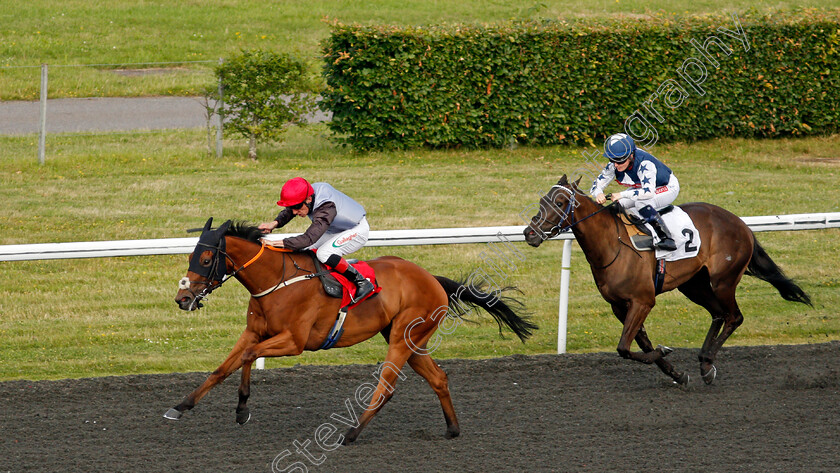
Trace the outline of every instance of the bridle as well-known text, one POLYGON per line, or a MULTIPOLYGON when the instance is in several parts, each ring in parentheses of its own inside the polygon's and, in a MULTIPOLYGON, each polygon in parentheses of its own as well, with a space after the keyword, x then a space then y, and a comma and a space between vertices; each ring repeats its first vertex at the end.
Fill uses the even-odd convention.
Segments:
MULTIPOLYGON (((283 253, 291 253, 290 250, 267 245, 265 241, 261 241, 261 247, 257 254, 241 266, 237 267, 233 259, 224 249, 224 236, 216 246, 205 243, 198 242, 197 246, 204 246, 214 250, 211 264, 207 275, 198 274, 208 279, 204 281, 192 280, 185 276, 179 282, 179 289, 187 290, 194 297, 188 309, 192 310, 204 306, 199 302, 206 298, 211 292, 220 287, 227 281, 245 269, 259 259, 264 253, 266 249, 283 253), (226 264, 223 270, 219 265, 222 260, 221 255, 236 268, 229 274, 226 273, 226 264), (192 284, 199 284, 204 285, 203 289, 197 293, 192 290, 192 284), (217 283, 213 283, 211 277, 215 274, 223 274, 217 283)), ((281 280, 274 287, 256 294, 251 295, 255 298, 260 298, 278 289, 303 280, 307 280, 321 275, 321 273, 313 273, 299 266, 295 260, 289 257, 296 269, 295 274, 299 272, 308 272, 308 274, 291 278, 287 280, 281 276, 281 280)), ((282 261, 281 275, 285 275, 286 259, 285 254, 282 261)))
POLYGON ((235 263, 225 250, 223 245, 224 237, 222 237, 216 246, 198 241, 197 248, 201 246, 209 248, 213 251, 213 255, 211 263, 207 270, 202 270, 202 274, 193 269, 195 273, 207 279, 203 281, 195 280, 191 280, 186 276, 179 281, 179 289, 186 290, 194 297, 188 309, 201 308, 203 305, 199 302, 208 296, 213 291, 260 256, 263 250, 253 259, 241 267, 236 269, 233 273, 227 274, 227 266, 221 269, 220 265, 223 260, 219 255, 224 255, 224 260, 230 261, 234 267, 235 263), (197 284, 204 285, 201 291, 197 293, 191 288, 197 284), (221 275, 216 284, 211 277, 221 275))
MULTIPOLYGON (((555 189, 561 189, 566 192, 569 197, 568 203, 564 211, 559 214, 560 218, 548 231, 546 239, 552 238, 562 232, 569 231, 576 225, 610 208, 616 203, 615 201, 576 221, 574 219, 574 212, 576 205, 575 191, 560 184, 556 184, 550 189, 549 194, 555 189), (562 221, 570 221, 568 225, 562 227, 562 221)), ((604 269, 608 267, 616 261, 621 251, 622 245, 631 248, 641 259, 642 255, 630 245, 622 240, 619 230, 619 226, 618 219, 614 216, 613 220, 615 221, 617 238, 620 244, 616 253, 610 262, 605 265, 596 267, 594 265, 592 269, 604 269)), ((551 202, 556 205, 556 202, 552 197, 551 202)), ((549 223, 553 223, 545 219, 549 223)), ((543 233, 542 229, 538 229, 543 233)))
MULTIPOLYGON (((554 189, 566 191, 569 198, 566 208, 559 214, 560 217, 547 232, 540 231, 548 235, 546 239, 552 238, 560 233, 571 230, 574 226, 596 215, 597 214, 610 208, 616 202, 612 202, 591 214, 586 216, 579 220, 574 221, 574 211, 577 206, 575 191, 560 184, 555 184, 548 193, 551 194, 554 189), (562 226, 563 221, 569 221, 569 225, 562 226)), ((552 197, 551 202, 556 205, 556 202, 552 197)), ((549 223, 553 223, 545 219, 549 223)))

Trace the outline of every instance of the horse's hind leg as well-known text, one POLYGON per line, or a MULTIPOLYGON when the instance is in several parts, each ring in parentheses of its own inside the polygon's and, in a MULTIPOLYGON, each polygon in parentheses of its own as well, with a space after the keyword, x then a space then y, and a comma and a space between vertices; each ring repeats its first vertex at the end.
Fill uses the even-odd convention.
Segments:
POLYGON ((409 364, 415 372, 427 380, 427 381, 438 396, 442 407, 447 426, 446 438, 452 438, 456 437, 460 434, 460 430, 448 386, 448 379, 445 373, 429 355, 422 355, 415 352, 408 360, 409 364))
MULTIPOLYGON (((718 335, 710 342, 708 347, 704 346, 706 349, 706 357, 713 364, 719 350, 725 342, 743 322, 743 316, 738 306, 735 296, 735 284, 731 286, 720 286, 715 290, 715 294, 720 304, 726 307, 723 318, 723 325, 718 335)), ((703 377, 707 384, 711 384, 715 377, 716 369, 712 366, 711 372, 707 372, 703 377)), ((703 366, 701 363, 701 374, 703 374, 703 366)))
POLYGON ((714 381, 716 374, 714 363, 717 352, 726 340, 742 322, 743 318, 737 306, 734 295, 736 282, 729 287, 718 284, 718 290, 713 289, 708 273, 704 272, 698 274, 678 288, 685 295, 693 302, 705 308, 712 317, 712 322, 708 331, 699 355, 699 360, 701 364, 701 376, 706 384, 710 384, 714 381))
POLYGON ((360 433, 373 417, 392 397, 397 376, 404 380, 405 376, 401 370, 412 353, 405 343, 400 339, 400 343, 391 344, 384 362, 377 367, 379 381, 370 398, 370 403, 358 420, 356 426, 350 428, 347 432, 342 443, 346 445, 355 441, 360 433))
MULTIPOLYGON (((343 443, 348 444, 356 440, 362 430, 373 417, 392 397, 397 376, 404 379, 405 375, 400 371, 404 365, 415 353, 410 347, 425 347, 428 340, 437 328, 436 320, 432 314, 439 315, 437 310, 407 310, 396 315, 389 326, 383 329, 382 334, 390 344, 384 361, 378 369, 379 382, 371 397, 370 404, 359 418, 356 426, 349 429, 345 436, 343 443)), ((457 426, 453 408, 452 412, 453 420, 457 426)))

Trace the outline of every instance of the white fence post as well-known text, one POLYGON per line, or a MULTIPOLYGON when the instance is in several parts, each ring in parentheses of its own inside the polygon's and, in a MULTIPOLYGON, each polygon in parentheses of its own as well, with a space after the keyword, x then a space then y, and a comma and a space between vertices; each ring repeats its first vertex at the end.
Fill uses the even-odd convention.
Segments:
POLYGON ((45 149, 46 127, 46 116, 48 79, 48 68, 47 64, 42 64, 41 69, 41 79, 40 102, 40 126, 39 145, 38 158, 41 165, 45 164, 45 149))
POLYGON ((557 353, 562 354, 566 352, 567 320, 569 292, 571 248, 572 240, 565 240, 563 245, 562 258, 560 287, 559 304, 557 344, 557 353))

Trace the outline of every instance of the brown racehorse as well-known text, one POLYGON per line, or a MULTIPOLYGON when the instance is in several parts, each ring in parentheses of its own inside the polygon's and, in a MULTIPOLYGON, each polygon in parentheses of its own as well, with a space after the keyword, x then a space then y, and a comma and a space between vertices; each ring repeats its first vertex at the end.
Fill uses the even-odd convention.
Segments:
MULTIPOLYGON (((605 300, 611 304, 613 313, 624 324, 617 350, 622 357, 646 363, 654 363, 677 383, 683 385, 688 383, 690 376, 676 371, 664 357, 673 350, 661 345, 654 349, 642 324, 655 304, 654 272, 657 264, 653 252, 638 252, 631 246, 626 228, 620 223, 614 206, 601 207, 577 188, 580 179, 570 184, 564 175, 540 201, 540 211, 524 231, 526 242, 537 248, 544 240, 570 228, 589 262, 598 289, 605 300), (644 353, 630 351, 633 339, 644 353)), ((704 203, 688 203, 680 206, 691 218, 700 234, 701 247, 696 257, 669 262, 661 292, 678 289, 693 302, 705 308, 712 315, 712 322, 699 355, 701 377, 710 385, 717 374, 714 363, 717 352, 744 319, 735 299, 736 287, 744 273, 772 283, 785 300, 811 304, 809 296, 799 287, 786 277, 758 243, 749 227, 737 216, 719 207, 704 203)))
MULTIPOLYGON (((242 425, 251 417, 246 403, 249 396, 251 365, 259 357, 296 356, 307 350, 316 351, 329 335, 340 309, 340 299, 328 297, 318 277, 312 277, 316 270, 311 254, 277 249, 266 245, 261 241, 262 234, 257 227, 228 221, 215 230, 211 229, 212 217, 206 224, 192 255, 186 277, 182 279, 175 300, 182 310, 194 310, 201 307, 200 301, 230 277, 237 279, 252 295, 249 301, 246 328, 228 356, 206 381, 163 417, 177 419, 196 404, 208 391, 242 366, 242 373, 236 419, 242 425)), ((377 282, 382 288, 381 292, 350 310, 346 316, 342 334, 334 347, 348 347, 382 333, 389 345, 384 364, 391 369, 382 369, 378 384, 365 411, 343 439, 345 444, 354 441, 365 426, 391 397, 395 380, 406 362, 428 382, 439 398, 447 426, 446 437, 457 437, 460 431, 448 386, 447 376, 429 355, 427 343, 444 318, 462 315, 465 307, 482 307, 492 315, 501 328, 504 323, 524 342, 537 327, 516 313, 512 307, 522 308, 516 299, 489 294, 470 284, 465 285, 430 273, 414 264, 396 257, 385 256, 367 262, 375 269, 377 282), (454 302, 450 311, 449 296, 454 302)))

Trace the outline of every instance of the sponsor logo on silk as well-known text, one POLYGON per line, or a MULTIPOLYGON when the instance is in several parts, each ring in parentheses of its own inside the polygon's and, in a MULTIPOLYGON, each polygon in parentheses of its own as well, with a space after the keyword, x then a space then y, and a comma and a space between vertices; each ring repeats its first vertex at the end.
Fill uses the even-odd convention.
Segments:
POLYGON ((358 236, 358 233, 353 233, 353 234, 340 238, 336 240, 332 243, 332 246, 337 248, 347 243, 358 236))

